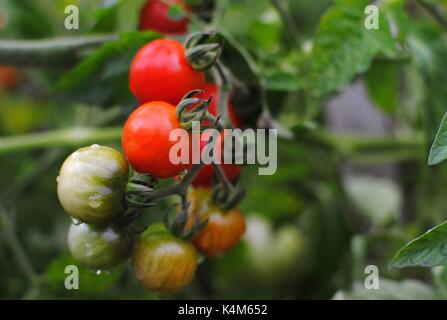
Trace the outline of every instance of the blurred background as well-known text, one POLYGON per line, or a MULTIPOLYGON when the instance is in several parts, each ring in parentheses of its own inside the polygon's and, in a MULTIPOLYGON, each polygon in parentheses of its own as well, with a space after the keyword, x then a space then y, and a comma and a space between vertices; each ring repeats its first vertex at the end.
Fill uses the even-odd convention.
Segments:
MULTIPOLYGON (((246 166, 242 180, 248 192, 241 206, 247 220, 247 232, 241 244, 223 257, 204 260, 200 263, 196 279, 187 289, 172 297, 182 299, 348 299, 352 298, 433 299, 445 298, 447 293, 447 270, 413 268, 402 270, 388 269, 389 261, 404 244, 446 218, 447 165, 426 166, 428 151, 447 107, 447 1, 380 0, 380 30, 372 35, 363 28, 365 0, 218 0, 208 1, 191 21, 190 31, 200 30, 208 22, 229 40, 224 49, 223 61, 245 82, 262 92, 263 99, 243 115, 253 123, 274 125, 280 128, 277 174, 259 177, 256 166, 246 166), (365 290, 364 285, 366 265, 376 265, 380 273, 380 290, 365 290)), ((65 265, 76 264, 68 253, 66 235, 70 222, 56 196, 56 177, 64 158, 78 147, 98 143, 120 149, 120 128, 127 116, 137 105, 128 88, 127 72, 134 53, 154 35, 137 33, 139 14, 143 1, 55 0, 0 0, 0 299, 158 299, 137 283, 128 265, 100 275, 80 267, 80 290, 64 289, 65 265), (79 30, 65 30, 66 5, 79 6, 79 30), (42 40, 21 46, 8 40, 42 40), (48 40, 68 36, 70 41, 48 40)), ((159 220, 168 203, 147 211, 147 221, 159 220)))

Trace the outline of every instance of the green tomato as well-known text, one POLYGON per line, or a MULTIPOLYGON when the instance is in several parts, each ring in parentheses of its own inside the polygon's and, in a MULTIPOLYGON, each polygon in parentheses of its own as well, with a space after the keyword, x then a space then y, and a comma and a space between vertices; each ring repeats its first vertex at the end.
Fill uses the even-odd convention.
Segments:
POLYGON ((71 154, 64 162, 57 180, 57 191, 60 202, 67 213, 74 218, 78 219, 83 222, 94 224, 105 224, 114 220, 124 212, 123 207, 125 189, 128 177, 128 165, 122 154, 112 148, 96 145, 80 149, 71 154))
POLYGON ((176 292, 182 289, 190 283, 194 277, 197 266, 197 255, 196 251, 191 243, 174 236, 161 224, 154 224, 147 229, 139 238, 132 256, 132 264, 135 275, 142 285, 151 290, 160 294, 164 294, 176 292))
POLYGON ((68 233, 68 243, 69 249, 74 258, 81 264, 86 267, 97 270, 108 269, 112 268, 124 262, 130 255, 133 245, 133 238, 128 234, 124 232, 120 232, 110 227, 102 227, 83 223, 78 225, 72 224, 68 233))

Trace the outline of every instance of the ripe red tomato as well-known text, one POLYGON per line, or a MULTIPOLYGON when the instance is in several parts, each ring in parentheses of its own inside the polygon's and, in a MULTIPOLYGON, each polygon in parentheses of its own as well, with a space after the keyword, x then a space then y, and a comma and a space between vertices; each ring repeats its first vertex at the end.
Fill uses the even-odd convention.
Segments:
POLYGON ((193 69, 186 58, 184 47, 180 42, 169 39, 160 39, 151 42, 140 49, 134 58, 130 68, 129 81, 130 89, 137 99, 142 103, 154 101, 164 101, 172 104, 177 105, 185 94, 193 90, 205 87, 205 75, 193 69))
MULTIPOLYGON (((155 178, 164 178, 176 176, 182 171, 189 168, 190 164, 174 164, 170 161, 169 156, 171 147, 179 142, 173 141, 169 141, 169 135, 172 130, 181 128, 180 124, 176 116, 176 108, 172 105, 165 102, 156 101, 144 104, 138 108, 130 115, 125 124, 122 137, 122 146, 125 154, 129 162, 137 172, 150 174, 155 178)), ((188 140, 183 143, 190 143, 188 140)))
POLYGON ((151 290, 161 294, 176 292, 182 289, 190 283, 194 277, 197 266, 197 254, 193 246, 190 242, 180 239, 174 236, 161 224, 154 224, 149 227, 139 238, 132 256, 132 266, 136 277, 142 285, 151 290))
POLYGON ((198 188, 191 190, 188 195, 188 200, 191 204, 189 211, 188 227, 192 226, 194 219, 194 214, 197 214, 199 222, 205 221, 206 218, 208 221, 204 228, 197 234, 193 237, 193 244, 198 251, 208 256, 217 256, 233 248, 240 240, 245 231, 246 227, 244 219, 239 209, 233 209, 228 211, 224 211, 212 204, 210 197, 210 191, 198 188))
MULTIPOLYGON (((224 139, 225 134, 222 132, 219 136, 217 142, 216 140, 215 149, 219 153, 214 156, 222 158, 221 159, 222 164, 220 165, 229 181, 232 181, 236 178, 241 174, 241 166, 234 164, 227 164, 223 163, 224 139)), ((210 187, 212 184, 213 175, 215 170, 212 164, 205 164, 193 180, 192 184, 197 187, 210 187)), ((200 147, 202 153, 208 140, 211 136, 211 131, 204 131, 201 135, 200 147)))
POLYGON ((19 72, 16 68, 8 66, 0 66, 0 89, 5 88, 3 89, 10 90, 11 90, 15 88, 19 80, 19 72))
MULTIPOLYGON (((208 84, 202 89, 206 92, 196 95, 199 97, 205 99, 210 98, 208 97, 213 96, 208 110, 212 115, 217 116, 219 112, 217 105, 218 97, 218 86, 215 84, 208 84)), ((237 116, 234 110, 234 106, 232 102, 230 97, 227 108, 228 115, 229 119, 234 127, 239 128, 243 126, 240 120, 237 116)))
POLYGON ((170 34, 183 34, 187 32, 188 23, 189 21, 187 17, 185 17, 179 20, 175 20, 169 17, 169 5, 178 5, 187 12, 191 11, 189 6, 186 6, 183 0, 148 0, 142 10, 140 16, 140 21, 139 30, 153 30, 161 33, 170 34))

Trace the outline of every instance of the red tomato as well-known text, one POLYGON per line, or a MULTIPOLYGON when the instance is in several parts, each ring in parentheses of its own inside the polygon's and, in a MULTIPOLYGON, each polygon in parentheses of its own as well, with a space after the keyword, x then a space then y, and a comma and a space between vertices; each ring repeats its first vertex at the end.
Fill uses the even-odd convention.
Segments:
POLYGON ((0 89, 3 88, 7 90, 11 90, 15 88, 19 80, 19 72, 16 68, 8 66, 0 66, 0 89))
POLYGON ((189 21, 187 17, 185 17, 180 20, 174 20, 169 17, 169 5, 177 5, 183 8, 186 12, 190 12, 190 7, 185 5, 184 0, 148 0, 146 3, 141 12, 139 30, 153 30, 161 33, 170 34, 183 34, 187 32, 188 23, 189 21))
MULTIPOLYGON (((239 165, 231 164, 227 164, 223 163, 223 154, 222 154, 224 146, 224 133, 221 133, 216 141, 215 150, 220 152, 214 156, 220 157, 222 163, 221 166, 227 178, 232 181, 239 176, 241 172, 241 168, 239 165)), ((212 184, 214 169, 212 164, 205 164, 194 179, 192 184, 197 187, 210 187, 212 184)), ((201 134, 201 138, 200 147, 202 153, 211 135, 210 131, 205 131, 201 134)))
POLYGON ((178 142, 169 140, 169 135, 172 130, 181 128, 180 124, 176 116, 176 108, 172 105, 164 102, 156 101, 144 104, 138 108, 130 115, 125 124, 122 137, 122 146, 125 154, 130 164, 137 172, 150 174, 155 178, 162 178, 173 177, 177 175, 182 171, 189 168, 190 164, 173 164, 169 158, 170 148, 178 142))
POLYGON ((205 84, 205 75, 193 69, 185 56, 185 51, 183 46, 180 42, 169 39, 159 39, 149 43, 139 50, 135 57, 130 68, 129 81, 130 89, 137 99, 142 103, 154 101, 164 101, 176 105, 179 103, 184 95, 192 90, 204 88, 205 84))
MULTIPOLYGON (((219 112, 217 105, 218 97, 218 86, 215 84, 208 84, 202 89, 206 92, 196 95, 201 98, 206 99, 213 95, 208 111, 213 115, 217 116, 219 112)), ((234 110, 234 106, 232 102, 230 97, 227 108, 228 115, 229 119, 234 127, 238 128, 242 127, 242 123, 238 118, 234 110)))

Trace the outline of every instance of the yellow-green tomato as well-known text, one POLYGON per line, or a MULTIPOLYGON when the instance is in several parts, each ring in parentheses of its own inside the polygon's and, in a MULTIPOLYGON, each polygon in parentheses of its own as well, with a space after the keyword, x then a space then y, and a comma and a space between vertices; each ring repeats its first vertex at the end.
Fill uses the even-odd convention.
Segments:
POLYGON ((118 231, 110 227, 105 227, 81 223, 83 224, 72 224, 68 233, 68 243, 69 249, 74 258, 81 264, 86 267, 97 270, 105 270, 113 268, 122 263, 129 258, 132 250, 133 244, 132 236, 122 231, 118 231))
POLYGON ((123 204, 125 189, 128 177, 128 165, 122 154, 112 148, 96 145, 80 149, 71 154, 64 162, 57 180, 57 191, 60 202, 67 213, 71 216, 84 222, 94 224, 105 224, 111 222, 124 212, 123 208, 123 204))
POLYGON ((197 266, 197 254, 192 244, 174 236, 161 224, 154 224, 147 229, 144 233, 140 235, 132 256, 132 264, 135 275, 142 285, 152 291, 162 294, 172 293, 179 291, 188 285, 194 277, 197 266))

